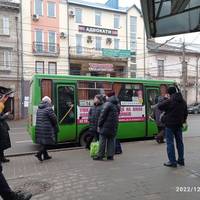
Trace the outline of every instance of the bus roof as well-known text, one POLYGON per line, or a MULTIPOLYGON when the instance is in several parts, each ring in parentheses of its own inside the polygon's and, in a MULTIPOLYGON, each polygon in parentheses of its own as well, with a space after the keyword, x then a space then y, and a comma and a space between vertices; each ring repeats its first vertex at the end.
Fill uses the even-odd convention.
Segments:
POLYGON ((67 79, 76 81, 81 80, 96 81, 100 81, 117 82, 129 82, 131 81, 141 83, 152 83, 157 84, 161 83, 170 84, 174 84, 175 82, 176 81, 168 80, 154 80, 150 79, 136 78, 128 78, 110 77, 105 77, 87 76, 82 76, 76 75, 78 76, 70 75, 59 75, 41 74, 35 74, 32 79, 34 80, 35 79, 67 79))

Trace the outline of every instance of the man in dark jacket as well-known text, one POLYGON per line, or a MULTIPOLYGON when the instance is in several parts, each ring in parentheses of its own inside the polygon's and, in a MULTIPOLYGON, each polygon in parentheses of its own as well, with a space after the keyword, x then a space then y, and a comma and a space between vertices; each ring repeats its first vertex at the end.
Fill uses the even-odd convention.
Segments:
POLYGON ((9 186, 2 172, 2 166, 0 161, 0 196, 1 196, 3 200, 27 200, 31 199, 32 195, 31 193, 25 192, 27 193, 20 191, 16 192, 12 191, 12 190, 9 186))
POLYGON ((99 134, 97 130, 98 126, 98 122, 99 118, 102 108, 103 102, 104 104, 103 97, 102 95, 95 95, 94 102, 94 106, 91 107, 89 111, 88 119, 89 125, 89 129, 90 137, 86 145, 86 148, 90 149, 90 145, 93 139, 97 140, 95 141, 99 140, 99 134))
POLYGON ((170 98, 164 101, 158 105, 159 109, 165 112, 165 113, 161 120, 165 125, 165 129, 167 148, 167 155, 168 153, 169 162, 164 163, 164 166, 171 167, 177 167, 177 164, 183 166, 185 165, 184 160, 184 147, 182 135, 182 126, 186 121, 188 113, 187 112, 187 107, 186 103, 183 98, 181 93, 176 91, 176 87, 168 87, 168 92, 170 96, 170 98), (175 137, 178 154, 178 160, 176 160, 174 144, 174 137, 175 137))
POLYGON ((53 145, 56 143, 57 135, 57 134, 59 130, 56 116, 52 108, 51 104, 51 100, 49 97, 45 96, 42 100, 41 104, 39 106, 37 111, 36 122, 36 143, 41 145, 41 149, 40 150, 36 155, 37 159, 41 161, 51 159, 51 158, 48 154, 47 149, 48 145, 53 145))
POLYGON ((7 162, 9 162, 9 159, 6 159, 4 154, 4 150, 5 150, 11 147, 11 143, 9 135, 9 131, 10 129, 8 123, 5 121, 9 118, 10 114, 9 112, 5 113, 3 112, 5 105, 6 100, 7 102, 8 96, 2 95, 0 95, 0 160, 2 163, 7 162))
POLYGON ((106 154, 107 158, 107 160, 112 160, 114 159, 115 147, 114 142, 115 144, 115 137, 117 133, 118 123, 119 117, 119 102, 117 97, 116 97, 114 92, 110 92, 112 93, 107 94, 107 101, 103 106, 102 112, 101 112, 98 124, 100 134, 99 143, 99 149, 98 156, 92 159, 97 160, 103 160, 103 159, 105 155, 105 149, 107 148, 106 154))

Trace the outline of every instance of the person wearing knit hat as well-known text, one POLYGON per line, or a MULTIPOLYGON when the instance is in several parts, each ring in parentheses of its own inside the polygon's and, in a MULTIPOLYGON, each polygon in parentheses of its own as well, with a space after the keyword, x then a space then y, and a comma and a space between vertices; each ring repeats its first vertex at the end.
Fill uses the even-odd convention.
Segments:
POLYGON ((36 116, 36 131, 35 129, 36 137, 36 143, 39 144, 41 148, 35 156, 39 161, 41 161, 51 159, 51 156, 48 155, 47 148, 49 145, 53 145, 56 143, 57 139, 57 134, 59 130, 58 125, 57 118, 52 108, 51 102, 51 98, 47 96, 46 96, 42 98, 42 101, 38 108, 36 116))
POLYGON ((187 105, 181 93, 177 91, 175 87, 174 88, 173 86, 168 88, 168 94, 171 96, 166 100, 165 100, 158 105, 158 108, 165 113, 161 120, 165 125, 165 132, 167 147, 167 153, 169 161, 165 163, 164 162, 164 166, 169 167, 177 167, 177 164, 183 166, 185 165, 184 156, 184 147, 182 133, 182 128, 184 123, 186 122, 188 114, 187 109, 187 105), (175 138, 178 155, 178 159, 176 159, 175 149, 174 144, 174 138, 175 138))

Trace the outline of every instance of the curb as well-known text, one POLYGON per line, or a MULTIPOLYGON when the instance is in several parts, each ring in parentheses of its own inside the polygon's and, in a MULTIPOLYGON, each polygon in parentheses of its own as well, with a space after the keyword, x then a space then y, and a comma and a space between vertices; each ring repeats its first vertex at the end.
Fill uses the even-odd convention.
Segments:
MULTIPOLYGON (((55 152, 68 151, 77 150, 84 149, 84 147, 69 147, 71 148, 67 148, 53 149, 47 151, 49 152, 55 152)), ((10 154, 6 155, 6 157, 19 157, 24 156, 33 155, 37 153, 37 151, 33 151, 31 152, 26 152, 22 153, 10 154)))

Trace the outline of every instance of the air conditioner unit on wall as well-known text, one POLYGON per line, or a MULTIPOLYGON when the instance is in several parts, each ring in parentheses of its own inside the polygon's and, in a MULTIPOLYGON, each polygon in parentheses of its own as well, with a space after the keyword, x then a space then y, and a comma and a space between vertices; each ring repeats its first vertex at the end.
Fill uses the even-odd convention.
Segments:
POLYGON ((60 38, 65 39, 67 36, 68 35, 64 32, 61 32, 60 34, 60 38))
POLYGON ((39 15, 35 14, 32 15, 32 20, 34 21, 38 21, 39 19, 39 15))
POLYGON ((111 44, 112 42, 112 38, 106 38, 106 44, 111 44))
POLYGON ((76 16, 75 15, 75 14, 74 10, 70 10, 69 12, 69 16, 72 17, 76 16))
POLYGON ((87 36, 87 43, 92 43, 92 36, 87 36))

